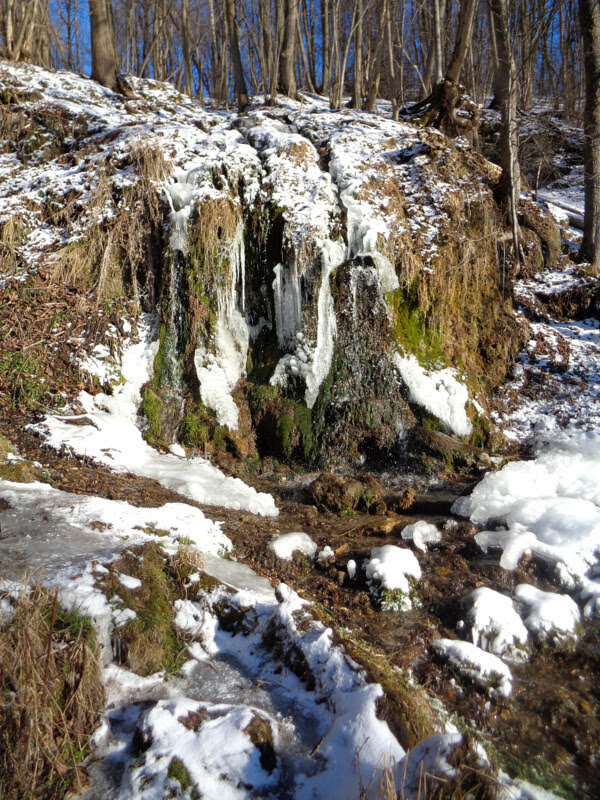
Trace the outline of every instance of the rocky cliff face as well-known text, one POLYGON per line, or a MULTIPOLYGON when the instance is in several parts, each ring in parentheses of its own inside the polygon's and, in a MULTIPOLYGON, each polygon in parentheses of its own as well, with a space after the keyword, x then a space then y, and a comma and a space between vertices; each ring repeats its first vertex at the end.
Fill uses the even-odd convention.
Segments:
POLYGON ((488 393, 501 381, 523 338, 509 300, 510 273, 496 244, 503 225, 490 188, 497 173, 463 141, 453 143, 440 133, 357 111, 330 112, 319 97, 267 107, 257 103, 244 115, 206 110, 164 85, 135 80, 132 99, 125 100, 79 77, 4 63, 0 67, 4 89, 0 111, 4 149, 2 169, 7 174, 0 211, 0 233, 7 253, 2 272, 20 274, 37 269, 50 280, 76 284, 103 300, 126 296, 156 316, 158 342, 153 378, 144 389, 141 408, 151 443, 166 447, 176 440, 193 451, 228 452, 243 458, 271 455, 281 459, 331 462, 397 454, 409 431, 422 424, 481 442, 488 393))

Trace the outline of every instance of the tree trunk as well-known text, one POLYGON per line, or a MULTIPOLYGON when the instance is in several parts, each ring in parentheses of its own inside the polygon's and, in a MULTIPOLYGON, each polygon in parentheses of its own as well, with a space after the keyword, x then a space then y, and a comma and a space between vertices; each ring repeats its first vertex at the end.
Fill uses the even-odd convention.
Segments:
POLYGON ((299 7, 298 0, 285 0, 285 7, 283 38, 283 42, 280 54, 279 63, 279 90, 287 96, 292 97, 296 96, 296 81, 294 69, 295 65, 299 7))
POLYGON ((492 21, 494 28, 498 53, 499 79, 502 83, 502 103, 500 108, 502 121, 500 140, 500 158, 502 170, 501 178, 496 190, 497 201, 506 206, 509 213, 509 220, 512 228, 515 253, 515 264, 519 262, 519 242, 517 214, 521 183, 518 159, 518 131, 516 115, 517 103, 516 68, 510 45, 509 36, 508 13, 506 0, 489 0, 492 21))
POLYGON ((109 0, 89 0, 90 32, 92 55, 92 78, 107 88, 115 89, 117 84, 117 65, 114 34, 110 9, 108 5, 109 0))
POLYGON ((592 265, 595 275, 600 275, 600 6, 597 0, 579 0, 579 7, 583 46, 583 58, 585 74, 584 143, 584 174, 585 202, 583 239, 579 253, 580 260, 587 261, 592 265))
POLYGON ((354 36, 354 55, 353 78, 353 97, 352 101, 353 107, 358 109, 362 107, 363 83, 363 55, 362 51, 363 31, 362 16, 363 18, 363 0, 356 0, 355 6, 357 18, 354 36))
POLYGON ((190 98, 193 94, 193 71, 190 46, 191 34, 189 15, 189 0, 182 0, 181 12, 182 14, 182 41, 183 55, 185 74, 185 90, 190 98))
POLYGON ((469 45, 471 41, 474 16, 477 4, 477 0, 461 0, 460 5, 456 40, 455 45, 446 73, 446 80, 450 81, 454 83, 458 83, 468 50, 469 45))
POLYGON ((239 44, 239 24, 237 18, 236 4, 235 0, 226 0, 226 11, 229 40, 230 55, 234 78, 235 92, 239 109, 243 110, 249 105, 249 99, 246 86, 239 44))

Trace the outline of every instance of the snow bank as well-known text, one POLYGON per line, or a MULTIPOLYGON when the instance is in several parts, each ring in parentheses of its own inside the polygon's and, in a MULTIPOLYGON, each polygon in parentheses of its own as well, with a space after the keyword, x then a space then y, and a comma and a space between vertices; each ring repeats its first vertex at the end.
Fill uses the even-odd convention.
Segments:
POLYGON ((570 429, 539 446, 537 456, 533 461, 510 463, 497 472, 488 474, 476 487, 470 496, 458 499, 452 511, 469 517, 477 525, 502 524, 506 529, 484 531, 476 535, 476 540, 483 550, 498 548, 502 550, 501 565, 507 569, 514 569, 524 553, 532 553, 555 566, 559 577, 568 588, 580 583, 592 565, 597 564, 597 552, 600 545, 600 434, 570 429))
POLYGON ((506 655, 515 657, 517 650, 524 647, 527 641, 527 630, 514 607, 511 598, 489 588, 483 587, 472 592, 464 601, 468 608, 466 618, 469 625, 472 642, 485 650, 500 656, 506 655))
MULTIPOLYGON (((356 753, 360 752, 360 772, 362 776, 379 774, 383 760, 392 764, 401 759, 404 752, 386 724, 377 717, 377 703, 383 693, 381 686, 368 682, 365 675, 333 641, 332 631, 303 612, 303 603, 295 592, 278 587, 278 600, 272 593, 270 598, 246 590, 232 594, 218 587, 201 603, 184 602, 187 608, 180 618, 190 633, 194 633, 202 642, 202 648, 195 647, 193 651, 201 661, 209 657, 232 658, 252 681, 258 681, 277 697, 278 708, 293 710, 293 729, 287 733, 287 745, 293 744, 292 760, 284 737, 276 736, 283 717, 278 715, 276 724, 272 722, 278 769, 272 774, 278 783, 273 796, 289 796, 299 800, 313 800, 330 796, 352 799, 360 797, 360 783, 356 753), (229 605, 240 618, 243 635, 224 631, 219 625, 215 609, 223 609, 223 604, 229 605), (264 640, 276 643, 275 649, 264 650, 264 640)), ((230 780, 238 778, 223 766, 225 778, 218 795, 208 791, 207 798, 228 796, 230 780)), ((181 758, 202 761, 202 755, 191 750, 181 758)))
POLYGON ((467 415, 465 407, 469 397, 467 387, 457 379, 455 370, 448 368, 430 371, 423 369, 414 355, 402 356, 398 352, 394 356, 394 363, 408 389, 411 401, 421 406, 440 420, 450 431, 459 436, 465 436, 471 434, 472 424, 467 415))
POLYGON ((557 643, 573 639, 576 635, 577 627, 580 621, 580 614, 577 604, 567 595, 542 591, 531 585, 521 584, 515 588, 515 596, 523 615, 525 627, 540 641, 550 641, 557 643))
POLYGON ((176 768, 170 767, 174 758, 183 763, 192 782, 201 788, 202 796, 208 800, 241 800, 251 793, 263 794, 278 782, 278 770, 272 769, 270 773, 261 765, 261 751, 252 743, 250 729, 255 720, 270 726, 276 738, 278 726, 274 719, 247 706, 197 702, 185 697, 158 701, 138 721, 138 729, 143 741, 151 742, 145 753, 144 766, 125 775, 118 797, 122 799, 167 797, 172 789, 180 792, 183 787, 176 777, 176 768))

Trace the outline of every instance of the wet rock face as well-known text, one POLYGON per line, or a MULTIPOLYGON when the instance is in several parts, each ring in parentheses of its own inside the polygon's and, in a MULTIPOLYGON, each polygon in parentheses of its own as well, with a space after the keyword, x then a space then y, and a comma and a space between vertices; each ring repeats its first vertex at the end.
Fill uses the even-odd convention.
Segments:
POLYGON ((324 391, 321 399, 322 417, 314 422, 322 428, 320 439, 323 451, 333 457, 342 455, 353 456, 363 453, 373 456, 389 456, 396 448, 399 436, 416 421, 403 395, 402 386, 392 362, 393 344, 388 313, 377 274, 368 257, 349 261, 338 268, 334 280, 334 290, 337 324, 337 343, 330 380, 331 388, 329 392, 324 391))

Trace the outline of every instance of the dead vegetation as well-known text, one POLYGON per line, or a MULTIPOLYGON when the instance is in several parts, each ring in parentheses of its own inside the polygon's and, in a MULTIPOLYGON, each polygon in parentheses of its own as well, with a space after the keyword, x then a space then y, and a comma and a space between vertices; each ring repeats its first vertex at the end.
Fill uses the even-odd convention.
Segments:
POLYGON ((3 612, 0 618, 0 796, 6 800, 59 800, 72 789, 81 790, 85 784, 82 764, 89 752, 89 740, 97 725, 104 700, 94 635, 90 620, 74 610, 67 612, 58 604, 56 595, 39 586, 34 586, 15 597, 5 590, 0 596, 3 612), (12 619, 6 617, 3 610, 9 605, 12 609, 12 619))
MULTIPOLYGON (((55 253, 49 261, 49 279, 54 283, 81 287, 94 292, 98 301, 125 296, 149 308, 153 304, 155 291, 154 281, 158 270, 157 254, 160 250, 161 229, 165 211, 158 187, 170 169, 160 149, 144 144, 131 151, 131 166, 137 178, 134 184, 126 187, 115 200, 115 190, 110 179, 110 165, 105 162, 103 168, 98 168, 98 180, 86 213, 90 221, 81 236, 74 239, 55 253)), ((62 208, 63 217, 68 206, 62 208)))
POLYGON ((133 317, 136 309, 120 301, 105 302, 102 315, 98 313, 96 299, 92 292, 83 292, 75 287, 55 285, 39 276, 24 282, 11 282, 6 286, 0 299, 0 404, 0 417, 8 418, 7 409, 23 413, 38 412, 52 406, 61 406, 84 388, 95 393, 99 389, 87 375, 81 375, 78 362, 98 344, 102 343, 112 348, 119 347, 116 338, 106 337, 110 325, 121 330, 121 316, 133 317))

